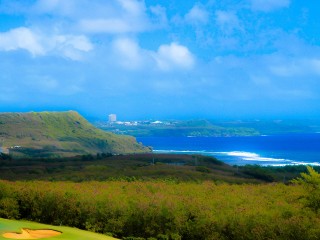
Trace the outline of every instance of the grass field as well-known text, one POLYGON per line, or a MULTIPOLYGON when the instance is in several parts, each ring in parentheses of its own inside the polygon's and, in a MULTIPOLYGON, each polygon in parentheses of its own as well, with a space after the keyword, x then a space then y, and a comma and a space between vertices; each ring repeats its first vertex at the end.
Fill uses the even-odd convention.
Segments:
POLYGON ((90 240, 115 240, 116 238, 111 237, 100 234, 90 232, 81 230, 75 228, 55 226, 42 224, 31 222, 25 221, 9 220, 1 218, 0 219, 0 240, 4 239, 8 240, 8 238, 4 238, 2 235, 7 232, 20 232, 21 228, 36 229, 50 229, 62 232, 62 234, 51 238, 46 239, 75 240, 83 239, 90 240))

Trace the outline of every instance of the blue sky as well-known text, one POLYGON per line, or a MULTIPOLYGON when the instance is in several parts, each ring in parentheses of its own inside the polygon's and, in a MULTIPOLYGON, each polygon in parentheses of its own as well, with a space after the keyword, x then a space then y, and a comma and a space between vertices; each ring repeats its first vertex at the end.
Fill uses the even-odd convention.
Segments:
POLYGON ((90 118, 105 118, 108 113, 116 113, 120 119, 169 119, 208 118, 212 119, 231 118, 235 119, 262 118, 320 118, 320 4, 315 1, 271 0, 205 0, 201 1, 133 0, 0 0, 0 111, 76 110, 90 118))

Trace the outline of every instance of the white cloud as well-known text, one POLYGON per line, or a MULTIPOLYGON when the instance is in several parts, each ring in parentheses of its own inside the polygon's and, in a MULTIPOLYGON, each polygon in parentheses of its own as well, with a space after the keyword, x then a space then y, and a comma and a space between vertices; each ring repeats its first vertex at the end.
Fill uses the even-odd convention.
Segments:
POLYGON ((57 53, 70 59, 75 60, 82 60, 83 56, 83 53, 89 52, 93 49, 93 45, 91 43, 86 37, 82 35, 78 36, 74 35, 57 35, 53 37, 51 37, 45 42, 51 42, 51 48, 47 49, 49 50, 53 53, 57 53))
POLYGON ((114 54, 115 54, 119 64, 129 69, 134 69, 138 68, 142 65, 143 59, 143 52, 141 48, 139 47, 138 43, 131 39, 127 38, 117 38, 113 43, 113 48, 114 54))
POLYGON ((158 66, 161 70, 169 70, 177 68, 185 69, 189 69, 193 67, 195 61, 193 56, 187 47, 180 45, 176 43, 172 43, 169 45, 161 45, 158 50, 157 53, 153 54, 154 58, 155 59, 158 66))
POLYGON ((41 45, 38 36, 29 29, 24 27, 20 27, 20 28, 13 29, 7 32, 1 33, 0 34, 0 50, 7 51, 22 49, 29 51, 33 56, 38 55, 42 55, 46 52, 45 51, 41 45))
POLYGON ((59 43, 61 43, 65 45, 66 46, 71 46, 75 49, 82 51, 87 52, 93 49, 93 47, 92 45, 86 37, 82 35, 78 36, 70 35, 61 35, 63 36, 59 36, 59 43))
POLYGON ((145 6, 143 2, 144 1, 130 0, 131 1, 125 0, 117 0, 117 2, 119 2, 123 9, 126 10, 127 13, 133 16, 139 16, 143 15, 143 14, 145 10, 145 6))
POLYGON ((270 11, 277 10, 277 9, 289 7, 290 3, 290 0, 250 0, 252 9, 254 10, 261 11, 270 11))
POLYGON ((69 12, 68 9, 71 10, 73 3, 73 1, 54 0, 38 0, 34 6, 34 9, 38 11, 39 12, 51 12, 58 11, 69 12))
POLYGON ((219 10, 215 12, 216 17, 216 21, 218 25, 221 29, 227 33, 229 33, 233 32, 233 30, 241 28, 239 19, 238 19, 237 15, 233 12, 225 11, 221 11, 219 10))
POLYGON ((103 0, 93 0, 95 1, 87 0, 38 0, 30 7, 30 13, 36 16, 46 15, 48 14, 53 17, 63 17, 66 19, 71 19, 75 21, 80 20, 78 19, 85 18, 91 16, 100 17, 104 15, 111 15, 116 16, 117 12, 115 6, 117 2, 116 0, 106 2, 103 0))
POLYGON ((126 68, 131 70, 155 68, 159 69, 163 71, 167 71, 179 69, 188 69, 192 68, 195 62, 194 56, 191 53, 187 47, 180 45, 176 43, 172 43, 169 45, 160 45, 157 51, 152 51, 143 49, 139 46, 138 42, 132 39, 124 37, 115 39, 112 43, 112 50, 113 54, 111 57, 113 62, 126 68))
POLYGON ((5 51, 12 51, 21 49, 25 50, 29 52, 34 56, 53 55, 60 55, 69 58, 73 60, 81 60, 83 53, 93 50, 93 46, 89 40, 85 36, 79 35, 51 35, 49 36, 39 31, 35 31, 25 27, 21 27, 0 34, 0 50, 5 51))
POLYGON ((208 21, 209 15, 205 8, 197 4, 193 6, 193 7, 185 16, 186 21, 190 22, 191 23, 207 23, 208 21))
POLYGON ((102 33, 115 34, 122 33, 139 32, 147 30, 151 28, 151 24, 147 14, 147 10, 144 1, 138 0, 93 0, 39 0, 32 6, 30 11, 35 15, 40 17, 50 15, 54 20, 53 25, 82 32, 93 33, 102 33))
POLYGON ((101 4, 96 6, 93 11, 98 10, 99 6, 100 8, 107 8, 99 14, 93 14, 82 16, 76 20, 81 30, 92 33, 103 33, 116 34, 123 33, 140 32, 149 29, 150 25, 149 20, 146 14, 146 9, 143 1, 131 0, 115 0, 110 2, 101 4))

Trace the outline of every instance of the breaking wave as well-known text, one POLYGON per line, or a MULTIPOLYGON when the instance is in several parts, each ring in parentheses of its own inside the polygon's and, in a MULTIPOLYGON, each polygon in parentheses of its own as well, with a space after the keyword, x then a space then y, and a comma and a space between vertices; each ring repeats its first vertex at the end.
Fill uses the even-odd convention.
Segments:
POLYGON ((162 153, 185 154, 196 154, 217 157, 219 160, 219 157, 223 157, 225 161, 230 164, 236 160, 238 165, 253 164, 257 164, 265 166, 275 166, 298 165, 307 165, 320 166, 320 162, 305 162, 293 160, 282 158, 275 158, 262 156, 259 154, 253 152, 237 151, 219 152, 200 150, 202 151, 184 150, 155 150, 153 152, 158 153, 162 153))

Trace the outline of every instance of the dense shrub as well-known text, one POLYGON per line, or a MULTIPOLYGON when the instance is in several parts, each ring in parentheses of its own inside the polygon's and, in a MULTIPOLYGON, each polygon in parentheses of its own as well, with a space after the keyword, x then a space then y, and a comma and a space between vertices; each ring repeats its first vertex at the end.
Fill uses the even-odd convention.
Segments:
POLYGON ((320 216, 309 208, 304 208, 299 197, 304 194, 304 187, 299 185, 270 184, 252 185, 242 185, 216 184, 212 182, 193 183, 154 181, 144 182, 136 181, 132 182, 124 181, 71 183, 65 182, 10 182, 0 181, 0 213, 2 217, 24 219, 58 225, 66 225, 114 236, 125 239, 199 240, 216 239, 284 239, 319 239, 320 233, 320 216))
POLYGON ((320 174, 315 171, 312 167, 308 166, 307 167, 308 173, 301 173, 301 177, 294 180, 293 179, 293 183, 301 184, 305 190, 304 198, 305 200, 305 205, 310 208, 316 212, 320 211, 320 174))
POLYGON ((204 173, 208 173, 212 171, 207 167, 203 166, 202 166, 196 166, 196 171, 203 172, 204 173))
POLYGON ((268 182, 273 182, 275 180, 273 176, 267 171, 267 169, 262 168, 259 166, 249 165, 245 165, 247 166, 242 167, 244 173, 257 179, 259 179, 268 182))
POLYGON ((0 152, 0 160, 11 160, 12 158, 10 155, 0 152))
POLYGON ((11 219, 15 219, 19 218, 20 214, 19 213, 19 206, 16 199, 12 198, 4 198, 0 199, 0 217, 5 218, 11 219))

